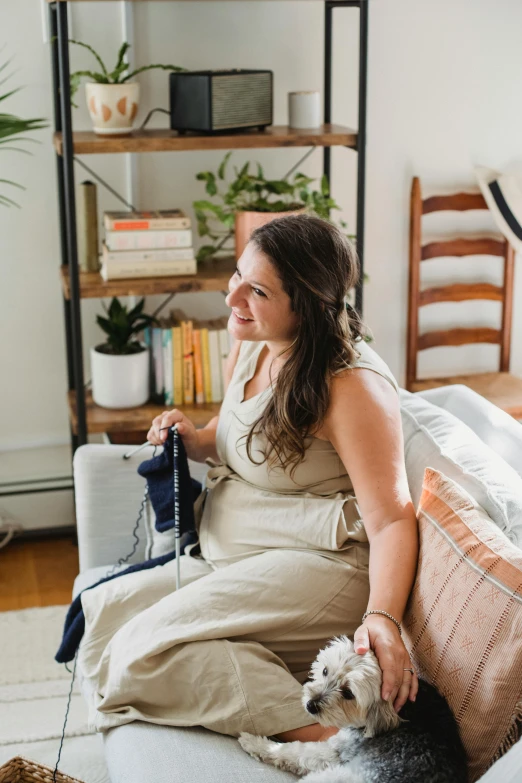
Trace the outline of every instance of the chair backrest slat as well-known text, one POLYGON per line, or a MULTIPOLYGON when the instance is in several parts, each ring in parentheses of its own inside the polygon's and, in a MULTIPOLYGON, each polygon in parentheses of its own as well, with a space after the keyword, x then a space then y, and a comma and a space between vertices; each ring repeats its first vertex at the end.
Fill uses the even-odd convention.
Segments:
POLYGON ((406 388, 410 388, 417 380, 417 352, 437 346, 457 346, 474 343, 500 344, 499 372, 509 372, 514 272, 514 251, 506 240, 487 237, 464 237, 456 239, 431 241, 422 246, 422 216, 439 211, 488 210, 487 205, 481 193, 459 193, 451 195, 433 196, 423 200, 419 178, 413 177, 410 206, 410 256, 408 306, 406 388), (425 305, 441 302, 457 302, 469 300, 483 300, 500 301, 502 306, 501 329, 485 328, 459 328, 432 331, 419 335, 419 308, 425 305), (429 259, 448 257, 455 258, 473 255, 486 255, 504 258, 502 287, 484 282, 441 284, 421 291, 421 262, 429 259))
POLYGON ((446 195, 437 195, 426 199, 422 201, 422 214, 427 214, 437 211, 462 211, 488 209, 484 198, 481 193, 465 193, 461 193, 446 195))
POLYGON ((422 246, 421 251, 421 260, 444 257, 461 257, 471 255, 486 255, 504 257, 505 253, 505 242, 490 238, 478 238, 472 239, 460 238, 452 240, 433 241, 422 246))
POLYGON ((479 328, 458 328, 447 330, 431 331, 419 336, 418 341, 418 349, 423 350, 429 348, 440 346, 458 346, 475 343, 480 343, 499 344, 501 337, 501 331, 486 327, 479 328))
POLYGON ((452 302, 474 300, 483 300, 502 301, 504 288, 488 283, 457 283, 445 286, 428 288, 420 292, 419 301, 419 307, 439 302, 452 302))

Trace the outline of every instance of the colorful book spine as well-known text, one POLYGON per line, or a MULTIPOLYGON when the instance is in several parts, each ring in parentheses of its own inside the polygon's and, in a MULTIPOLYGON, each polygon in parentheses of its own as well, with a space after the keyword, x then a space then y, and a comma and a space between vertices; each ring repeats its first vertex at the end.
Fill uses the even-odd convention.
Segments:
POLYGON ((142 262, 147 261, 158 262, 192 261, 194 258, 194 253, 193 248, 189 247, 185 248, 184 247, 164 248, 144 250, 124 250, 110 251, 104 242, 102 253, 102 262, 142 262))
POLYGON ((153 401, 156 397, 155 384, 155 377, 153 356, 152 333, 152 327, 146 326, 143 333, 145 345, 147 346, 149 353, 149 399, 153 401))
POLYGON ((195 403, 200 404, 205 402, 203 378, 202 350, 201 347, 201 330, 196 328, 197 329, 193 329, 193 342, 194 364, 195 403))
POLYGON ((211 403, 217 403, 222 401, 222 379, 221 360, 219 342, 219 334, 218 330, 213 329, 208 331, 210 369, 211 381, 211 403))
POLYGON ((163 355, 164 389, 164 403, 171 406, 174 402, 173 389, 173 361, 172 338, 172 332, 171 328, 162 328, 163 355))
POLYGON ((206 404, 212 402, 212 394, 211 373, 209 349, 209 343, 208 328, 201 328, 201 345, 202 353, 203 373, 204 395, 206 404))
POLYGON ((104 226, 106 230, 121 231, 148 230, 167 230, 172 229, 177 230, 190 228, 191 224, 191 219, 181 210, 175 209, 173 210, 145 211, 140 211, 118 212, 108 211, 104 213, 104 226))
POLYGON ((121 262, 103 262, 100 272, 101 277, 105 281, 117 279, 129 279, 155 277, 165 277, 191 275, 197 274, 197 264, 195 259, 189 260, 165 261, 121 262))
POLYGON ((223 400, 226 391, 225 386, 225 371, 226 361, 230 352, 229 334, 228 330, 223 328, 219 330, 219 345, 221 361, 222 379, 222 398, 223 400))
POLYGON ((183 405, 183 352, 182 333, 181 326, 173 326, 172 331, 173 359, 174 395, 174 405, 177 407, 183 405))
POLYGON ((78 262, 81 270, 87 272, 96 272, 100 270, 98 239, 97 189, 96 184, 91 181, 87 180, 80 184, 78 193, 77 216, 77 224, 78 262))
POLYGON ((188 247, 192 247, 192 231, 188 229, 186 230, 125 231, 107 231, 105 235, 105 243, 109 251, 136 250, 140 249, 145 250, 151 249, 188 247))
POLYGON ((163 348, 162 327, 153 327, 152 334, 153 364, 154 362, 155 392, 155 397, 154 402, 158 404, 164 404, 164 383, 163 360, 163 348))
POLYGON ((194 373, 193 350, 193 325, 191 320, 181 321, 183 350, 183 399, 185 404, 194 404, 194 373))

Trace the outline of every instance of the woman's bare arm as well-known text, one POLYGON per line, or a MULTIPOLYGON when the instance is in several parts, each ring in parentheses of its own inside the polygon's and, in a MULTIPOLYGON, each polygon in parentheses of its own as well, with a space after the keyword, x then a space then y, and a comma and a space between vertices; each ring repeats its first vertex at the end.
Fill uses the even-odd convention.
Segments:
MULTIPOLYGON (((368 609, 384 610, 401 622, 415 575, 418 555, 418 528, 405 471, 403 438, 398 395, 389 382, 377 373, 363 368, 355 368, 335 377, 332 382, 330 407, 321 432, 334 445, 350 477, 370 544, 370 593, 368 609)), ((383 673, 383 699, 392 694, 397 709, 416 693, 417 682, 404 677, 403 668, 411 666, 399 634, 393 623, 382 615, 370 615, 357 637, 361 643, 370 642, 378 657, 383 673)))

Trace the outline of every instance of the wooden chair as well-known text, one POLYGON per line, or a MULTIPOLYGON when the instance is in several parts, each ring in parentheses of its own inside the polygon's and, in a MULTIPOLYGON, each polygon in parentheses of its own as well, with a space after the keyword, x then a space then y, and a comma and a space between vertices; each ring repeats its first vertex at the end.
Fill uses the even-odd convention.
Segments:
POLYGON ((420 181, 416 176, 412 182, 411 207, 409 273, 409 291, 406 388, 413 392, 453 384, 464 384, 480 394, 514 417, 522 419, 522 379, 509 373, 514 269, 514 250, 504 238, 466 238, 438 241, 422 244, 421 221, 423 215, 443 210, 465 211, 488 209, 481 193, 460 193, 422 199, 420 181), (417 352, 436 346, 457 346, 472 343, 491 343, 500 345, 499 372, 494 372, 424 379, 417 378, 417 352), (456 283, 420 290, 421 261, 441 257, 461 257, 470 255, 501 256, 504 260, 503 286, 497 286, 486 282, 456 283), (493 300, 502 302, 501 329, 485 328, 457 328, 419 333, 419 307, 438 302, 454 302, 468 300, 493 300))

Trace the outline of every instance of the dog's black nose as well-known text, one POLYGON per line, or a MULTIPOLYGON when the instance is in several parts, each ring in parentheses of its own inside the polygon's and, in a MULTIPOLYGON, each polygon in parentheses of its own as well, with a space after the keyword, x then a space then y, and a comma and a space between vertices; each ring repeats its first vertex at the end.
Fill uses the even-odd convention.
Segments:
POLYGON ((316 714, 320 712, 320 706, 318 701, 313 700, 309 700, 307 703, 306 708, 308 712, 312 714, 316 714))

